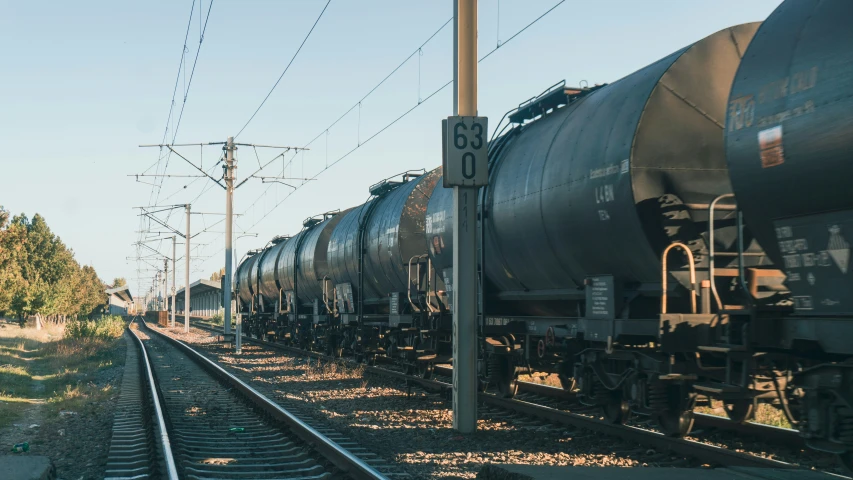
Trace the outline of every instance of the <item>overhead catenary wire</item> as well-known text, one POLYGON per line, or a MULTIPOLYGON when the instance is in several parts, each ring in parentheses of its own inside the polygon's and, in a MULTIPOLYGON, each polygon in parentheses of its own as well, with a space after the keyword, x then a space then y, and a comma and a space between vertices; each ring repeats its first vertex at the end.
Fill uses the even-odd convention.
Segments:
MULTIPOLYGON (((179 130, 187 101, 189 92, 198 60, 211 11, 212 11, 213 0, 211 0, 208 9, 203 28, 200 34, 198 46, 191 71, 189 80, 185 85, 183 92, 183 98, 180 112, 176 123, 172 131, 172 140, 170 143, 174 144, 179 130)), ((168 168, 171 155, 174 151, 170 148, 166 158, 166 162, 163 171, 164 174, 168 168)), ((159 195, 162 188, 163 179, 155 197, 154 204, 159 200, 159 195)), ((198 2, 201 10, 201 0, 198 2)), ((186 54, 186 39, 184 49, 186 54)), ((184 60, 184 73, 186 69, 184 60)), ((174 104, 174 95, 172 101, 174 104)))
MULTIPOLYGON (((213 0, 210 2, 202 25, 203 0, 199 0, 199 35, 198 46, 188 79, 186 73, 189 35, 195 10, 195 0, 193 0, 184 39, 179 66, 173 90, 172 97, 161 144, 165 142, 168 137, 173 120, 173 115, 175 110, 178 85, 183 74, 184 84, 182 92, 182 99, 180 112, 172 130, 172 143, 174 143, 178 133, 197 65, 213 5, 213 0)), ((143 173, 147 173, 154 167, 156 174, 162 174, 159 182, 155 181, 152 185, 149 197, 149 204, 156 204, 159 200, 171 156, 171 150, 165 157, 166 161, 161 173, 160 166, 164 158, 162 151, 158 155, 157 161, 146 169, 143 173)), ((146 224, 146 219, 140 217, 140 233, 146 224)), ((147 222, 150 229, 150 218, 147 222)))
MULTIPOLYGON (((181 50, 181 56, 174 86, 168 114, 161 143, 165 143, 168 135, 175 104, 175 99, 177 92, 178 86, 180 82, 181 74, 184 64, 190 28, 195 8, 195 0, 192 4, 184 41, 181 50)), ((158 159, 152 167, 156 166, 155 173, 160 173, 159 168, 164 157, 162 153, 158 153, 158 159)), ((149 203, 153 203, 154 187, 149 197, 149 203)), ((151 167, 142 172, 147 173, 151 167)))
POLYGON ((245 129, 251 122, 272 94, 293 63, 317 25, 331 2, 331 0, 327 0, 327 2, 300 45, 275 83, 252 115, 234 137, 236 139, 245 129))
MULTIPOLYGON (((425 103, 452 84, 452 80, 442 85, 427 96, 405 111, 365 139, 359 141, 357 145, 333 161, 326 161, 326 166, 316 174, 307 176, 314 178, 327 171, 350 156, 360 148, 383 133, 425 103)), ((412 51, 409 55, 378 83, 371 88, 362 98, 306 144, 307 148, 324 134, 328 142, 328 132, 352 111, 358 108, 359 104, 371 95, 413 57, 421 52, 424 46, 446 27, 453 19, 451 18, 445 22, 420 46, 412 51)), ((514 40, 522 33, 541 20, 566 1, 560 0, 543 13, 516 32, 505 41, 497 45, 479 59, 478 63, 483 61, 490 57, 500 48, 514 40)), ((298 184, 279 201, 278 201, 249 227, 243 230, 251 230, 259 224, 296 192, 308 182, 298 184)), ((271 184, 243 211, 244 215, 254 208, 261 200, 265 201, 269 191, 275 184, 271 184)), ((204 231, 209 231, 224 220, 219 220, 205 227, 204 231)), ((251 121, 263 105, 263 102, 244 126, 241 132, 251 121)), ((282 166, 282 171, 293 162, 294 155, 287 164, 282 166)), ((274 87, 263 101, 265 102, 274 89, 274 87)))
MULTIPOLYGON (((315 178, 327 171, 397 123, 429 100, 452 84, 452 80, 450 80, 387 124, 363 141, 359 140, 356 146, 311 176, 315 178)), ((387 76, 375 86, 346 112, 306 144, 306 148, 319 138, 355 108, 410 59, 446 26, 451 22, 452 18, 446 22, 417 49, 411 54, 387 76)), ((505 41, 499 44, 478 59, 478 63, 483 62, 498 50, 512 41, 522 33, 545 17, 566 1, 560 0, 533 20, 517 31, 505 41)), ((296 187, 247 229, 251 230, 266 218, 292 195, 307 183, 303 182, 296 187)), ((250 205, 246 211, 250 210, 261 198, 265 196, 272 185, 250 205)))

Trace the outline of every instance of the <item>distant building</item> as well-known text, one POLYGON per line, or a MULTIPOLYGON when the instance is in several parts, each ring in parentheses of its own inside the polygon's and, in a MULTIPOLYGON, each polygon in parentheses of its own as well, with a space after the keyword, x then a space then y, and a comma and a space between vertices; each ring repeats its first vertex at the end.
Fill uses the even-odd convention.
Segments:
POLYGON ((128 287, 126 286, 119 287, 110 289, 106 289, 105 292, 108 296, 108 314, 115 315, 129 315, 135 313, 134 299, 128 287))
POLYGON ((139 313, 139 314, 143 313, 147 310, 145 302, 146 302, 146 297, 133 296, 133 303, 134 313, 139 313))
MULTIPOLYGON (((220 282, 205 279, 201 279, 190 284, 190 303, 191 301, 190 315, 196 317, 210 317, 221 312, 221 289, 220 282)), ((184 287, 176 291, 176 302, 178 315, 183 314, 185 296, 184 287)), ((171 306, 171 296, 168 299, 168 305, 171 306)))

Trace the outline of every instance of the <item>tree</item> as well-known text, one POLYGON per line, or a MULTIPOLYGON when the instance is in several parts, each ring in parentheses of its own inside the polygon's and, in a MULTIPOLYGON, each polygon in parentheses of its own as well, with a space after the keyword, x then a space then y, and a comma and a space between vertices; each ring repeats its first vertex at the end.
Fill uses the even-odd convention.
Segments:
POLYGON ((10 214, 0 205, 0 316, 8 312, 14 312, 12 305, 15 300, 27 287, 27 283, 23 276, 22 265, 27 261, 27 252, 25 246, 27 240, 26 229, 16 224, 9 224, 10 214))
POLYGON ((210 279, 212 281, 218 281, 223 277, 225 273, 225 269, 223 268, 218 271, 211 274, 210 279))
POLYGON ((122 277, 119 277, 114 279, 112 283, 111 288, 116 288, 123 287, 127 285, 126 279, 122 277))
MULTIPOLYGON (((30 220, 24 215, 16 215, 9 223, 9 213, 0 206, 0 313, 11 312, 21 319, 31 315, 56 319, 90 314, 98 305, 104 304, 105 296, 103 284, 92 267, 80 265, 74 258, 73 250, 67 248, 60 238, 51 231, 43 217, 37 214, 30 220)), ((124 279, 116 279, 115 284, 120 280, 125 284, 124 279)))

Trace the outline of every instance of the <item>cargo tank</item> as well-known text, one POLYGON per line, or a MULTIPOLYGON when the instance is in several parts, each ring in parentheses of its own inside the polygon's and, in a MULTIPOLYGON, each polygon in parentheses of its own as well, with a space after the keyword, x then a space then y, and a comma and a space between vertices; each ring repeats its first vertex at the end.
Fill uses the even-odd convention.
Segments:
MULTIPOLYGON (((632 293, 661 295, 661 252, 674 241, 686 243, 694 253, 698 267, 707 266, 707 207, 717 196, 731 192, 726 165, 723 135, 729 86, 744 51, 760 23, 748 23, 719 31, 611 84, 597 88, 564 90, 564 106, 526 117, 515 111, 516 127, 495 142, 501 147, 490 155, 490 180, 485 199, 485 270, 489 284, 489 293, 518 304, 517 313, 532 315, 566 315, 564 300, 584 300, 584 283, 589 276, 610 274, 628 297, 632 293)), ((429 250, 437 268, 442 268, 445 281, 452 278, 452 191, 440 188, 431 200, 428 211, 429 250)), ((684 257, 671 256, 675 278, 688 286, 684 257)))
POLYGON ((732 185, 747 224, 764 247, 773 263, 787 274, 786 284, 793 294, 794 307, 802 314, 853 315, 853 275, 849 249, 853 243, 853 191, 850 187, 853 168, 853 3, 845 0, 827 1, 804 0, 785 2, 765 21, 748 50, 734 80, 729 101, 726 134, 727 157, 732 185))
POLYGON ((403 183, 386 181, 372 187, 371 192, 377 197, 345 213, 332 233, 329 242, 327 261, 331 278, 336 286, 339 299, 339 308, 342 313, 358 313, 359 277, 359 233, 363 232, 363 299, 366 305, 374 305, 373 311, 380 314, 388 313, 389 295, 396 293, 406 294, 408 288, 408 262, 414 257, 426 254, 424 226, 427 204, 440 176, 440 168, 412 179, 406 178, 403 183))

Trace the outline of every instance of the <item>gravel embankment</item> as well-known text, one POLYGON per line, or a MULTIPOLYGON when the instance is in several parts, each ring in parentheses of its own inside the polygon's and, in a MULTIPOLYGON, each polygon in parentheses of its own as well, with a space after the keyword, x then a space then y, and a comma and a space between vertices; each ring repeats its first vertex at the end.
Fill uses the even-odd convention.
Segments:
POLYGON ((209 332, 194 328, 187 334, 177 330, 170 333, 188 342, 284 407, 298 409, 366 446, 388 460, 399 463, 404 470, 416 478, 474 478, 483 464, 500 463, 547 465, 621 466, 687 465, 685 461, 612 438, 581 430, 571 430, 501 413, 481 415, 476 434, 461 435, 453 431, 450 404, 439 396, 416 391, 409 396, 390 381, 368 376, 357 366, 292 357, 244 343, 243 352, 239 357, 219 343, 209 332))

